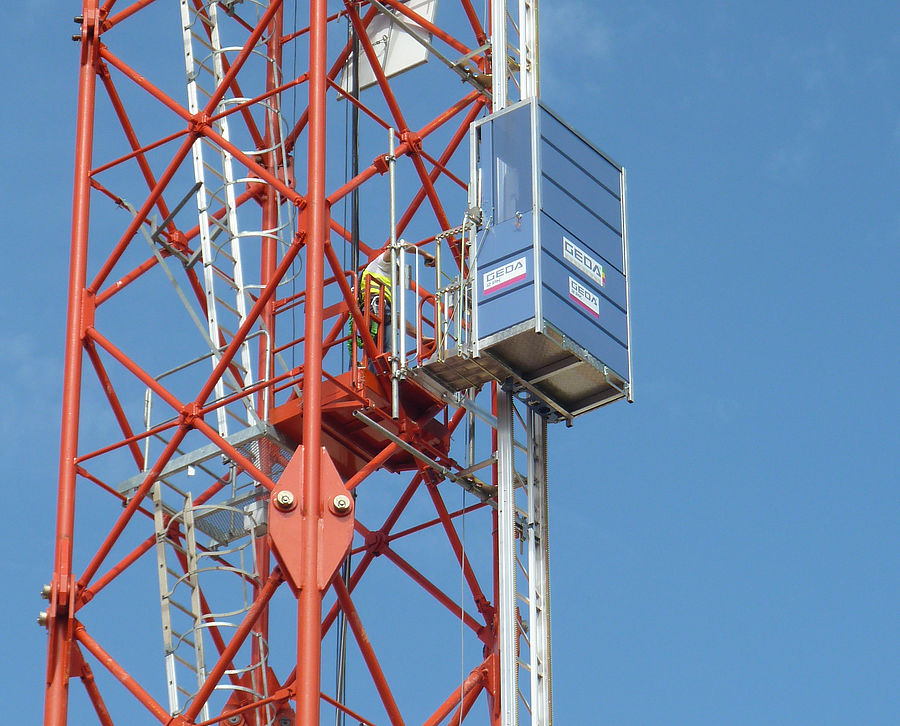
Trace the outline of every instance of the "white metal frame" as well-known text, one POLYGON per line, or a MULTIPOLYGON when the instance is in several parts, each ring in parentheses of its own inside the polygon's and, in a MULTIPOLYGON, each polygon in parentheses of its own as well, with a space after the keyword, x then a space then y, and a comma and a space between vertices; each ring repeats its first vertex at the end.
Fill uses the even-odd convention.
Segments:
MULTIPOLYGON (((196 194, 209 335, 213 345, 213 368, 219 363, 223 347, 220 333, 225 335, 225 346, 247 315, 246 293, 241 262, 240 237, 236 211, 233 157, 221 147, 204 157, 204 139, 198 138, 191 149, 195 181, 200 185, 196 194), (221 222, 208 212, 212 199, 226 210, 221 222), (234 331, 223 327, 223 316, 234 320, 234 331), (208 174, 214 176, 221 187, 211 189, 207 179, 208 174)), ((189 111, 194 115, 200 111, 200 94, 212 95, 224 79, 223 49, 219 33, 217 0, 210 0, 203 5, 207 18, 202 18, 188 0, 180 0, 189 111), (195 47, 209 53, 199 59, 195 47), (200 78, 210 85, 208 91, 198 82, 200 78), (208 27, 209 38, 205 37, 204 27, 208 27)), ((245 341, 232 361, 243 379, 235 383, 228 381, 228 374, 216 381, 215 392, 217 399, 226 396, 226 386, 231 393, 253 383, 249 342, 245 341)), ((245 414, 240 417, 241 429, 258 421, 251 396, 244 399, 245 414)), ((228 435, 228 408, 220 406, 217 410, 218 431, 223 437, 228 435)), ((226 141, 230 138, 227 117, 223 116, 215 122, 216 129, 226 141)), ((220 101, 216 110, 218 114, 225 110, 225 101, 220 101)))
POLYGON ((547 420, 533 407, 521 403, 510 390, 500 387, 497 393, 498 542, 501 704, 501 726, 551 726, 552 717, 548 516, 547 448, 547 420), (524 469, 517 464, 517 421, 526 441, 524 469), (530 675, 527 694, 521 692, 520 677, 521 668, 527 669, 530 675), (517 555, 517 545, 523 550, 524 558, 517 555))

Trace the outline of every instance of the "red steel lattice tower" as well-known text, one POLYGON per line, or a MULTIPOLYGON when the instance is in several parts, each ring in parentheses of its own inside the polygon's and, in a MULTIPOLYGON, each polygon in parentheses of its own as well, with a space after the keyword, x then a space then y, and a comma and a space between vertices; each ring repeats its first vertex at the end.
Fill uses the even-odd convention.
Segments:
MULTIPOLYGON (((84 0, 80 23, 79 97, 55 559, 44 620, 49 632, 45 724, 59 726, 93 711, 100 723, 226 724, 551 723, 546 495, 546 422, 575 414, 539 395, 539 382, 576 363, 560 364, 526 381, 477 363, 470 347, 475 321, 471 282, 483 219, 469 142, 479 118, 538 95, 536 0, 493 0, 483 8, 469 0, 309 0, 84 0), (388 278, 359 278, 384 249, 388 278)), ((610 389, 588 407, 630 394, 628 384, 603 371, 610 389)))

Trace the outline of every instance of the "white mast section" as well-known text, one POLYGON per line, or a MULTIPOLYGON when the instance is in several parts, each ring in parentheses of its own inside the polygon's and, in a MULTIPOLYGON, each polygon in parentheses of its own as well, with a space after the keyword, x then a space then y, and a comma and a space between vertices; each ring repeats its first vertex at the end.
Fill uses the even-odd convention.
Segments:
POLYGON ((538 26, 538 0, 491 0, 491 42, 493 63, 492 94, 494 112, 501 110, 510 103, 538 96, 540 89, 538 26))
MULTIPOLYGON (((526 440, 526 460, 518 472, 516 466, 516 400, 512 392, 504 387, 497 391, 499 601, 501 696, 501 726, 552 726, 550 647, 549 554, 547 533, 546 420, 530 405, 523 413, 527 422, 522 433, 526 440), (520 665, 531 673, 524 694, 520 686, 520 665), (517 543, 527 550, 527 559, 517 557, 517 543)), ((537 0, 491 0, 491 39, 493 63, 492 96, 494 113, 513 102, 539 96, 539 69, 537 0)))

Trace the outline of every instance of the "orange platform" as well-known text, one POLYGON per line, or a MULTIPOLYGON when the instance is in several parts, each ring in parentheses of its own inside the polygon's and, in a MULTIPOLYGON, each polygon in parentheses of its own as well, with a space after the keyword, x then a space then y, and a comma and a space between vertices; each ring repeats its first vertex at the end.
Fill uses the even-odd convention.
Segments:
MULTIPOLYGON (((418 448, 427 447, 431 456, 437 453, 447 454, 450 446, 450 430, 433 417, 444 410, 444 403, 411 380, 400 381, 400 418, 396 421, 391 419, 390 384, 386 378, 381 378, 363 368, 356 373, 349 372, 324 380, 322 386, 322 441, 342 477, 347 481, 391 442, 385 435, 353 416, 353 411, 361 411, 385 428, 418 448)), ((282 434, 298 445, 302 443, 303 416, 302 397, 294 396, 270 412, 270 422, 282 434)), ((401 450, 386 460, 384 467, 392 472, 407 471, 418 468, 417 460, 408 452, 401 450)))

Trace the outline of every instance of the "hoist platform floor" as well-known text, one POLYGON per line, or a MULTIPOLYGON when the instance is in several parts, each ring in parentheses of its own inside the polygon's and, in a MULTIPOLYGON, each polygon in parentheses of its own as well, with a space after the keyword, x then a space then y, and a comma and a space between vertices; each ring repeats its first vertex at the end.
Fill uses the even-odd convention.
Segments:
POLYGON ((410 377, 429 388, 429 378, 448 391, 453 392, 482 385, 492 380, 500 382, 511 379, 565 418, 573 417, 626 396, 626 383, 584 349, 545 321, 542 332, 538 333, 533 319, 482 341, 479 356, 446 355, 442 360, 432 359, 410 372, 410 377))
MULTIPOLYGON (((360 370, 361 387, 355 390, 352 374, 348 372, 322 382, 322 441, 342 477, 347 480, 359 471, 391 442, 388 438, 353 415, 354 411, 361 411, 395 435, 401 435, 400 423, 390 418, 389 381, 385 378, 388 395, 381 389, 379 377, 367 370, 360 370)), ((444 402, 414 382, 406 380, 400 382, 400 402, 403 415, 412 428, 417 429, 420 442, 442 453, 449 452, 450 434, 448 428, 433 417, 443 410, 444 402)), ((302 397, 295 397, 271 410, 270 422, 278 432, 298 445, 302 443, 303 417, 302 397)), ((417 460, 406 451, 400 450, 385 461, 384 468, 394 472, 415 470, 418 466, 417 460)))

